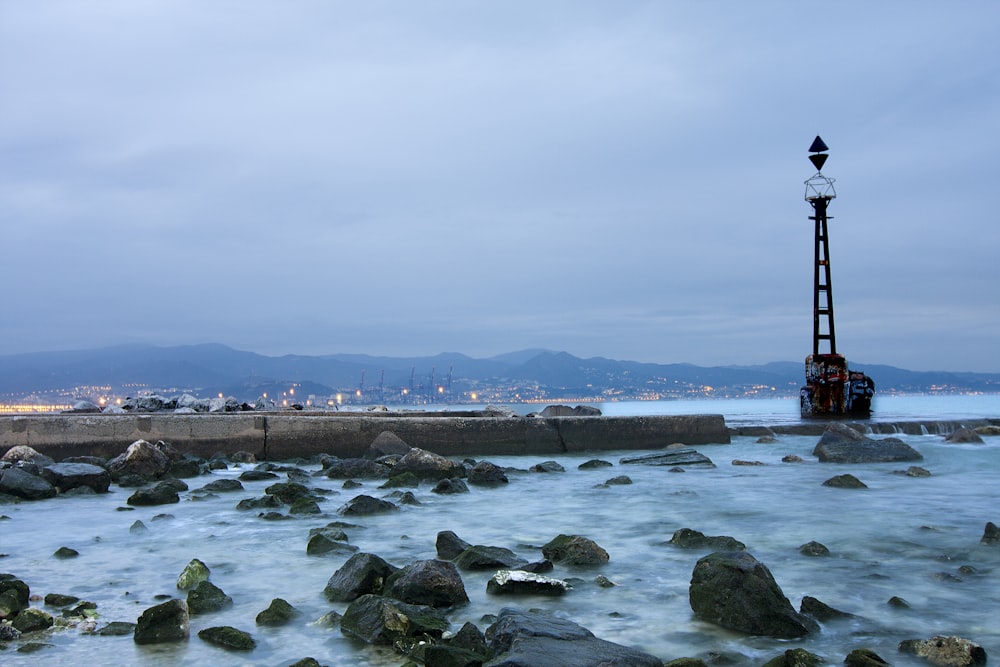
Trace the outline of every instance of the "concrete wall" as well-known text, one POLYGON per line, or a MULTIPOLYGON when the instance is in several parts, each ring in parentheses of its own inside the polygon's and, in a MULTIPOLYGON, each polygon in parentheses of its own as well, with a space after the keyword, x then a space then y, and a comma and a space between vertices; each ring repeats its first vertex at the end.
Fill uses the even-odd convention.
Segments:
POLYGON ((0 455, 16 445, 27 445, 58 460, 72 456, 95 455, 110 458, 122 453, 134 440, 167 441, 182 451, 207 458, 216 453, 252 452, 261 459, 280 460, 326 453, 342 457, 359 457, 382 431, 392 431, 408 444, 447 456, 538 455, 595 450, 634 449, 657 449, 676 442, 687 444, 723 444, 731 441, 723 416, 717 415, 625 417, 501 417, 366 415, 277 413, 186 414, 123 414, 0 416, 0 455))

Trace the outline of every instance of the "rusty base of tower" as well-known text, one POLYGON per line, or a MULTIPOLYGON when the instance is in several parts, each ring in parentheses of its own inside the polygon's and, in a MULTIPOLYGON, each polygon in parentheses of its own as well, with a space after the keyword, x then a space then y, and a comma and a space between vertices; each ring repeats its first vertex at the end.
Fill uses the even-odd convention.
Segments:
POLYGON ((814 354, 807 357, 805 361, 806 384, 800 391, 800 403, 802 418, 870 418, 875 388, 873 380, 863 373, 849 370, 846 359, 840 354, 814 354))

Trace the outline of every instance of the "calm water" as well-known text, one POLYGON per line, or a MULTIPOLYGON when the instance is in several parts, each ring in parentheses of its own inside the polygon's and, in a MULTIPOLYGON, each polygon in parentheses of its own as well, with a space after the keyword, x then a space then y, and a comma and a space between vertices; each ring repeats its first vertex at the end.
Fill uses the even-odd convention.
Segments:
MULTIPOLYGON (((641 648, 666 660, 715 652, 731 653, 739 664, 758 665, 792 646, 801 646, 837 664, 853 648, 869 647, 895 665, 922 664, 895 650, 900 640, 956 633, 982 643, 994 665, 1000 652, 1000 548, 978 545, 987 521, 1000 522, 996 485, 1000 437, 987 438, 985 445, 950 445, 939 436, 902 436, 922 454, 931 478, 896 475, 910 464, 831 465, 817 463, 811 455, 816 437, 784 436, 771 445, 740 437, 731 444, 698 446, 718 467, 670 474, 666 469, 618 464, 619 458, 637 452, 610 452, 552 457, 566 468, 565 474, 511 473, 509 486, 438 497, 427 484, 414 491, 421 503, 394 514, 359 519, 347 532, 352 543, 397 565, 435 557, 435 537, 440 530, 452 530, 468 542, 512 548, 529 561, 541 558, 540 546, 561 533, 588 535, 610 552, 611 562, 599 569, 574 570, 558 566, 551 576, 574 579, 574 589, 562 598, 498 598, 484 593, 490 573, 462 573, 472 603, 450 614, 455 630, 468 620, 486 629, 482 618, 506 605, 547 609, 578 622, 605 639, 641 648), (826 625, 817 636, 793 642, 743 636, 701 622, 692 617, 687 596, 692 567, 703 554, 663 544, 683 527, 739 538, 770 570, 796 609, 805 594, 858 617, 826 625), (871 487, 866 490, 830 489, 822 481, 848 471, 871 487), (815 539, 832 551, 827 558, 805 558, 798 548, 815 539), (613 462, 615 467, 583 472, 576 467, 591 457, 613 462), (634 484, 596 489, 599 483, 625 473, 634 484), (901 611, 886 605, 892 595, 904 598, 912 607, 901 611), (619 585, 601 589, 592 581, 600 573, 619 585), (761 461, 765 466, 732 466, 735 459, 761 461), (781 463, 786 454, 800 455, 804 463, 781 463)), ((327 602, 321 590, 346 556, 312 557, 304 554, 309 530, 338 519, 335 510, 356 494, 386 495, 373 481, 360 490, 342 491, 339 481, 316 477, 315 486, 330 490, 323 515, 271 523, 234 508, 241 498, 262 496, 269 482, 244 483, 245 491, 197 501, 187 492, 179 504, 119 512, 131 491, 112 487, 113 494, 1 506, 0 570, 22 577, 36 594, 67 593, 98 603, 99 622, 133 621, 162 594, 177 596, 176 577, 190 560, 198 557, 212 569, 211 580, 235 600, 232 609, 192 618, 189 642, 155 647, 137 647, 130 637, 97 637, 66 628, 41 639, 52 646, 31 655, 15 653, 13 645, 0 652, 2 665, 66 664, 71 665, 285 665, 309 655, 328 665, 399 665, 403 658, 391 652, 360 645, 312 622, 332 609, 343 611, 345 604, 327 602), (252 633, 259 647, 248 655, 227 653, 196 638, 198 629, 229 624, 252 633), (301 610, 300 620, 282 628, 256 628, 253 618, 278 596, 301 610), (62 561, 51 556, 62 545, 79 550, 80 557, 62 561), (129 528, 138 519, 150 529, 143 535, 131 535, 129 528)), ((766 400, 604 404, 604 414, 722 413, 730 423, 795 421, 798 402, 766 400)), ((879 417, 938 419, 1000 416, 995 397, 880 398, 879 417)), ((525 470, 543 458, 488 457, 494 463, 525 470)), ((235 477, 249 465, 187 481, 193 490, 217 477, 235 477)))

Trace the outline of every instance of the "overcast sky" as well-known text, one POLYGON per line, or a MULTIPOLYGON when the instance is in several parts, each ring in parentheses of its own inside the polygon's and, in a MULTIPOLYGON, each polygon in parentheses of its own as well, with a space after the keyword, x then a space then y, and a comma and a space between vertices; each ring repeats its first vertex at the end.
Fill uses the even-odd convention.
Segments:
POLYGON ((720 365, 803 359, 812 349, 813 228, 803 182, 814 173, 806 151, 818 133, 831 148, 824 174, 837 180, 829 230, 838 348, 855 365, 883 363, 916 370, 1000 371, 998 187, 1000 147, 1000 2, 976 2, 567 1, 441 2, 196 0, 0 0, 0 221, 2 228, 0 354, 85 348, 128 342, 164 345, 216 342, 269 355, 353 353, 398 356, 459 352, 480 358, 531 347, 639 361, 720 365))

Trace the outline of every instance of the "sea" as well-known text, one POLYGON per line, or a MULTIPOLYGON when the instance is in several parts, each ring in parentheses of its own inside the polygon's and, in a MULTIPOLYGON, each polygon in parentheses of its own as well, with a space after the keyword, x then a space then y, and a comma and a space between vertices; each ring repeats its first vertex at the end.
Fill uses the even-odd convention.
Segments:
MULTIPOLYGON (((413 490, 420 503, 385 515, 348 519, 349 542, 398 566, 436 557, 436 534, 449 529, 469 543, 510 548, 528 561, 540 560, 542 546, 560 534, 585 535, 609 552, 610 562, 594 569, 557 566, 549 575, 568 581, 573 588, 559 598, 495 596, 485 591, 492 572, 461 572, 470 603, 448 613, 454 631, 470 621, 484 630, 501 607, 537 609, 574 621, 601 638, 641 649, 664 660, 696 656, 710 664, 759 665, 791 648, 803 648, 836 665, 853 649, 868 648, 893 665, 926 665, 922 659, 897 651, 900 641, 955 634, 981 644, 993 666, 1000 660, 1000 546, 980 544, 987 522, 1000 523, 997 477, 1000 466, 1000 436, 984 436, 984 444, 952 444, 930 429, 923 435, 896 434, 922 454, 926 477, 906 475, 910 463, 822 464, 812 455, 818 436, 779 435, 772 443, 737 435, 730 444, 696 445, 716 466, 679 471, 620 463, 639 451, 605 451, 537 457, 482 457, 509 469, 509 485, 438 496, 427 483, 413 490), (687 596, 692 570, 705 552, 670 545, 673 533, 684 528, 736 538, 767 567, 794 608, 808 595, 851 616, 822 624, 821 631, 795 641, 751 636, 721 628, 693 616, 687 596), (864 482, 865 489, 830 488, 823 481, 847 472, 864 482), (815 540, 830 549, 823 557, 805 556, 799 548, 815 540), (559 463, 566 472, 536 473, 528 469, 548 459, 559 463), (580 464, 595 457, 613 466, 581 471, 580 464), (627 474, 632 484, 606 485, 607 479, 627 474), (787 455, 800 456, 802 462, 784 463, 787 455), (598 586, 598 574, 616 585, 598 586)), ((236 478, 253 464, 236 464, 207 476, 186 480, 190 488, 175 505, 129 508, 125 502, 132 491, 113 486, 109 494, 0 505, 0 573, 11 573, 29 584, 35 605, 60 615, 41 601, 48 592, 72 595, 96 604, 95 624, 58 628, 0 645, 1 665, 260 665, 285 666, 309 656, 326 665, 397 666, 406 659, 388 647, 367 646, 318 621, 330 611, 343 612, 347 604, 327 601, 322 589, 348 555, 314 556, 305 553, 310 530, 344 519, 336 511, 356 494, 387 496, 379 481, 363 481, 360 489, 345 490, 341 481, 316 476, 314 486, 326 493, 321 514, 274 522, 235 507, 242 498, 260 497, 271 482, 243 482, 243 491, 205 495, 194 492, 212 479, 236 478), (112 621, 134 622, 143 611, 169 597, 184 597, 176 578, 193 558, 208 564, 211 581, 234 600, 227 610, 191 617, 189 640, 161 645, 137 645, 130 636, 98 636, 89 631, 112 621), (201 640, 197 631, 214 626, 232 626, 250 633, 257 643, 253 652, 230 652, 201 640), (291 603, 299 615, 281 628, 258 626, 254 619, 277 597, 291 603), (53 556, 60 546, 80 552, 74 559, 53 556)), ((797 423, 797 400, 749 399, 603 403, 598 406, 607 415, 722 414, 731 426, 797 423)), ((876 399, 875 421, 958 421, 1000 417, 1000 395, 972 396, 889 396, 876 399)), ((522 413, 540 406, 509 406, 522 413)))

